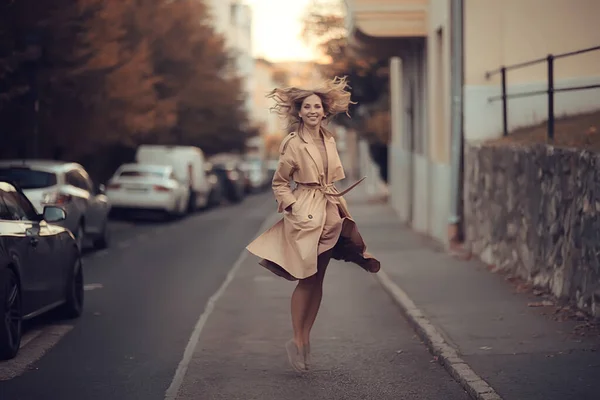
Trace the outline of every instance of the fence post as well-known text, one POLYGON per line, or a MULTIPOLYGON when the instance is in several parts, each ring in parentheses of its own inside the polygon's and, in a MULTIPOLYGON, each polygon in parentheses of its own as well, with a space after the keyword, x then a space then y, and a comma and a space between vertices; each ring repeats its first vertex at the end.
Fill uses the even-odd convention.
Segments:
POLYGON ((547 133, 549 141, 553 141, 554 137, 555 120, 554 117, 554 56, 550 53, 547 58, 548 78, 548 118, 547 133))
POLYGON ((500 71, 501 71, 502 100, 503 114, 503 135, 506 136, 508 135, 507 108, 507 101, 506 78, 506 67, 503 66, 500 71))

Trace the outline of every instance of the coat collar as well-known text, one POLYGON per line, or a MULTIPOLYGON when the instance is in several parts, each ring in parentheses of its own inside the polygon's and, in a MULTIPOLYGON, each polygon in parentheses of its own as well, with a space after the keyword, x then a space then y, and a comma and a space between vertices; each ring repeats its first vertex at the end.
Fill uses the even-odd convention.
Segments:
MULTIPOLYGON (((312 143, 313 143, 310 134, 306 133, 305 132, 301 124, 298 128, 298 130, 297 134, 305 144, 312 143)), ((320 128, 320 132, 323 134, 326 141, 332 141, 333 143, 334 139, 333 134, 327 129, 322 126, 320 128)))

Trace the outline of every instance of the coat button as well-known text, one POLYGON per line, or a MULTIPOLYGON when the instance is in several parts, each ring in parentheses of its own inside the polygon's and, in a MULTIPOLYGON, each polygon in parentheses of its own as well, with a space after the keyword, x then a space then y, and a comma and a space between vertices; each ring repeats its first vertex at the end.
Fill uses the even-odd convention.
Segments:
POLYGON ((310 213, 308 216, 309 219, 312 219, 313 217, 310 213))

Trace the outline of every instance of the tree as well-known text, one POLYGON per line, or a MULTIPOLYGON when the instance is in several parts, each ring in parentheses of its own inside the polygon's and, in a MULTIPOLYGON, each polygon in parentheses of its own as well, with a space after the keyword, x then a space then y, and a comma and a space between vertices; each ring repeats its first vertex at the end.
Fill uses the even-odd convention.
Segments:
MULTIPOLYGON (((115 1, 93 0, 54 0, 50 2, 0 0, 0 133, 5 144, 0 150, 0 157, 54 157, 77 161, 81 159, 99 169, 109 155, 132 153, 126 149, 142 143, 172 143, 200 145, 207 153, 242 148, 248 136, 255 133, 249 125, 245 110, 241 79, 234 74, 230 56, 225 48, 224 40, 213 31, 208 12, 201 0, 123 0, 115 1), (37 154, 31 152, 35 146, 40 150, 37 154)), ((123 156, 114 158, 114 163, 130 161, 123 156)), ((115 166, 110 164, 101 174, 111 173, 115 166)))
POLYGON ((176 102, 177 123, 171 137, 162 136, 161 141, 165 142, 197 145, 209 154, 234 149, 242 150, 248 135, 252 134, 245 113, 241 79, 233 74, 233 61, 225 48, 224 39, 214 33, 205 5, 198 0, 185 0, 181 1, 165 3, 160 11, 151 20, 158 22, 166 14, 170 15, 169 28, 154 30, 155 22, 146 27, 148 36, 153 34, 154 52, 153 58, 156 71, 161 78, 159 92, 162 98, 174 98, 176 102))

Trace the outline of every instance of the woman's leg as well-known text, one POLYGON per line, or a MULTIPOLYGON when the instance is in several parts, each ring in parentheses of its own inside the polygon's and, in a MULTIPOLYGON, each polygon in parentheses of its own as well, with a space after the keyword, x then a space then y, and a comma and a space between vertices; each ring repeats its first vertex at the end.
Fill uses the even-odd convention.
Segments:
POLYGON ((294 341, 297 347, 301 349, 305 341, 303 336, 304 332, 303 328, 304 326, 304 322, 312 301, 312 297, 317 280, 317 274, 299 281, 291 297, 291 311, 292 323, 294 334, 294 341))
POLYGON ((333 250, 329 250, 319 256, 318 261, 318 269, 317 273, 314 277, 316 278, 311 287, 311 292, 309 300, 309 303, 302 326, 302 340, 303 338, 302 346, 310 346, 310 334, 319 310, 323 293, 323 284, 326 270, 331 258, 333 250))
POLYGON ((286 349, 289 361, 294 369, 300 372, 307 370, 305 359, 306 350, 304 347, 305 340, 303 336, 304 331, 303 328, 306 315, 311 304, 311 300, 317 280, 317 274, 299 281, 292 295, 291 302, 291 314, 294 336, 292 340, 286 343, 286 349))

